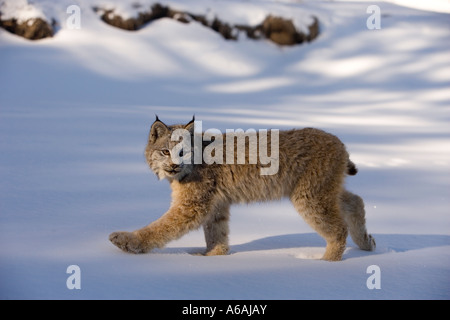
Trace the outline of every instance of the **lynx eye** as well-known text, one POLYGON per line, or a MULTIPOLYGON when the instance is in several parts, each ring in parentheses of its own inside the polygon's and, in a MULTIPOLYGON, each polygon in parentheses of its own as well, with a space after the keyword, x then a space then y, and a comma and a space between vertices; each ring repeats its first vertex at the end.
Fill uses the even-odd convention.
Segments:
POLYGON ((169 156, 170 155, 170 151, 167 149, 163 149, 162 151, 161 149, 161 154, 165 156, 169 156))

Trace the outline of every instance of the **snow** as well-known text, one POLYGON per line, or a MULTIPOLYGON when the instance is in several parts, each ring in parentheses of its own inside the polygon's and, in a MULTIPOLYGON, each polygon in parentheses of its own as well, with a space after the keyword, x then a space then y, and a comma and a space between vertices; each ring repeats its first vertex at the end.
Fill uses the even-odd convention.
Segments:
MULTIPOLYGON (((115 5, 120 1, 80 0, 81 29, 69 29, 66 25, 68 1, 35 0, 32 10, 59 21, 60 27, 54 38, 28 42, 0 28, 0 298, 8 299, 450 299, 450 182, 450 20, 446 1, 428 1, 430 10, 420 10, 387 2, 341 1, 193 1, 161 1, 174 7, 215 13, 229 23, 260 21, 266 12, 296 16, 318 16, 322 33, 314 42, 294 47, 278 47, 270 42, 242 39, 230 41, 196 23, 183 24, 167 19, 158 20, 134 33, 107 26, 90 8, 101 3, 115 5), (191 255, 205 247, 201 229, 146 255, 123 254, 107 240, 112 231, 137 229, 160 217, 170 205, 169 184, 157 180, 145 163, 143 153, 149 128, 156 114, 167 123, 188 122, 194 113, 204 128, 283 129, 310 126, 321 128, 338 135, 345 143, 360 172, 347 180, 347 188, 365 198, 368 228, 378 242, 376 252, 359 251, 349 237, 343 261, 334 263, 319 260, 326 244, 296 213, 288 201, 233 207, 231 213, 230 256, 207 257, 191 255), (381 30, 370 30, 366 28, 367 5, 377 4, 381 10, 381 30), (81 272, 81 290, 66 288, 68 266, 79 265, 81 272), (368 266, 379 265, 381 289, 367 289, 368 266)), ((123 13, 127 11, 135 1, 121 1, 123 13)), ((18 2, 6 0, 0 8, 4 8, 18 2)), ((26 15, 18 6, 16 17, 26 15)))
POLYGON ((19 24, 30 19, 42 18, 40 19, 46 20, 46 17, 40 8, 29 4, 27 0, 17 0, 15 1, 7 1, 9 2, 4 1, 0 2, 0 8, 1 16, 2 20, 7 20, 15 18, 19 24))

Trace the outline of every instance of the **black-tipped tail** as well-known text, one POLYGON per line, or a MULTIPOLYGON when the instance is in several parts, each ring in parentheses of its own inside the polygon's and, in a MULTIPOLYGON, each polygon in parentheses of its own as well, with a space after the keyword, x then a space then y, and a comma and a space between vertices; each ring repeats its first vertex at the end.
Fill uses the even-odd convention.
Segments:
POLYGON ((352 176, 357 174, 358 170, 353 162, 349 160, 347 166, 347 173, 348 175, 352 175, 352 176))

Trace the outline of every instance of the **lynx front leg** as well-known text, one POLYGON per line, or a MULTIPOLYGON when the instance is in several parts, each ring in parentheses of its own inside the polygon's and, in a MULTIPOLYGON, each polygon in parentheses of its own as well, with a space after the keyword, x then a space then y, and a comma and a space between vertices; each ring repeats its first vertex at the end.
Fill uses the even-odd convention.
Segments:
POLYGON ((229 205, 223 205, 210 215, 206 221, 203 225, 206 243, 207 246, 205 255, 209 256, 214 255, 226 255, 229 250, 228 242, 229 226, 228 224, 229 220, 229 205))
POLYGON ((159 248, 163 247, 170 241, 178 239, 189 231, 199 228, 205 220, 206 213, 208 212, 207 208, 201 206, 195 207, 188 207, 184 205, 173 205, 162 217, 145 227, 132 232, 114 232, 109 236, 109 240, 115 245, 126 252, 135 253, 145 253, 150 251, 155 248, 159 248))

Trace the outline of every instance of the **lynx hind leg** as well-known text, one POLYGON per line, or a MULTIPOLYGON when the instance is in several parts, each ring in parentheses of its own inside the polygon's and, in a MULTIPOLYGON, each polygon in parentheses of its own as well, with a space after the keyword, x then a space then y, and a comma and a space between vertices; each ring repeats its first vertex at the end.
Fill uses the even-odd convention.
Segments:
POLYGON ((336 199, 332 200, 327 204, 323 201, 314 201, 314 199, 309 198, 308 200, 294 195, 291 200, 297 210, 308 224, 321 236, 325 239, 327 243, 326 250, 321 260, 336 261, 340 261, 346 248, 347 228, 346 224, 339 212, 339 207, 336 199))
POLYGON ((371 251, 375 250, 376 244, 374 238, 369 234, 367 232, 365 221, 365 215, 364 204, 363 200, 359 196, 352 193, 346 190, 345 189, 341 196, 341 212, 346 223, 348 227, 350 235, 353 241, 358 245, 360 249, 364 250, 371 251))
POLYGON ((203 226, 205 236, 206 244, 206 251, 205 255, 209 256, 216 255, 224 255, 228 254, 229 250, 228 238, 229 232, 229 206, 224 205, 218 208, 212 213, 203 226))

